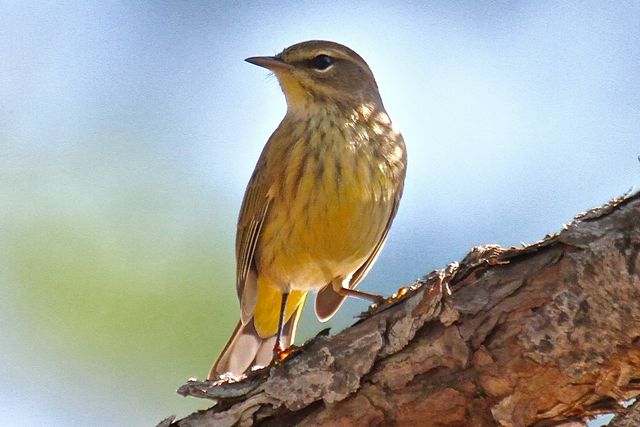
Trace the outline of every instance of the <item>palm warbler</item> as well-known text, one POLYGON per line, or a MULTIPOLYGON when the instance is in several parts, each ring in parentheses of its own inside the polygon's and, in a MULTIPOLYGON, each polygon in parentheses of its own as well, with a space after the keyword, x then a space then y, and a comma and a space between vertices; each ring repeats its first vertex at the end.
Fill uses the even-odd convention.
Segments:
POLYGON ((247 58, 248 62, 266 68, 275 74, 286 97, 287 113, 264 147, 246 190, 238 221, 236 244, 237 272, 237 292, 241 306, 240 320, 223 351, 211 369, 209 380, 223 376, 238 377, 252 368, 268 365, 276 354, 290 346, 308 292, 316 290, 315 311, 320 322, 332 317, 349 294, 377 301, 381 297, 355 290, 370 269, 379 254, 397 210, 402 193, 406 167, 406 153, 402 136, 392 124, 385 110, 372 72, 363 59, 348 47, 328 41, 308 41, 291 46, 276 56, 247 58))

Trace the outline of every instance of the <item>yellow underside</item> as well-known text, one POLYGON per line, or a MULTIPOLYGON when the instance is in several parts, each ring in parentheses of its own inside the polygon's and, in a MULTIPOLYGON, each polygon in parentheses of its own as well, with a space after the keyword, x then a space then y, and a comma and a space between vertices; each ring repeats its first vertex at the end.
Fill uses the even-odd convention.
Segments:
POLYGON ((378 244, 393 209, 395 189, 384 162, 366 150, 339 146, 340 135, 338 131, 329 129, 322 140, 317 132, 313 134, 309 143, 295 143, 290 150, 282 180, 275 189, 256 251, 256 262, 259 275, 284 290, 288 288, 303 291, 318 290, 335 280, 340 280, 351 274, 364 264, 378 244))
MULTIPOLYGON (((258 282, 254 321, 257 332, 263 339, 277 333, 282 293, 290 290, 284 320, 289 320, 295 311, 304 301, 307 291, 318 290, 334 282, 341 282, 360 268, 372 255, 382 238, 394 208, 397 193, 404 171, 402 145, 393 150, 391 142, 399 137, 390 131, 383 135, 366 120, 355 113, 345 119, 343 110, 325 108, 322 114, 307 114, 305 132, 298 131, 295 118, 291 127, 281 125, 288 133, 276 132, 270 141, 268 154, 276 161, 264 163, 269 169, 269 209, 262 226, 254 255, 258 282)), ((294 102, 299 107, 309 105, 303 98, 310 96, 293 77, 285 73, 278 77, 287 96, 288 103, 294 102)))
MULTIPOLYGON (((258 279, 258 292, 256 305, 254 313, 254 323, 256 330, 261 338, 266 338, 277 334, 280 313, 282 293, 263 279, 258 279)), ((288 297, 285 312, 285 323, 290 319, 297 308, 304 304, 307 292, 303 291, 291 291, 288 297)), ((299 316, 299 312, 297 318, 293 321, 297 323, 299 316)))

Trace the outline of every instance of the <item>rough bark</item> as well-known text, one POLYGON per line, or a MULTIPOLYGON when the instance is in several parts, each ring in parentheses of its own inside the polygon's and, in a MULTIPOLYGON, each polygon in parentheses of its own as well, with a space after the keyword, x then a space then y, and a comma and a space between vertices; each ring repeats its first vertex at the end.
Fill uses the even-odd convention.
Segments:
POLYGON ((620 410, 618 413, 611 421, 608 425, 608 427, 636 427, 640 426, 640 400, 636 400, 634 404, 627 408, 620 410))
POLYGON ((425 426, 522 426, 583 426, 588 418, 604 412, 621 412, 613 423, 620 426, 639 425, 640 409, 637 404, 625 409, 621 402, 640 395, 640 193, 618 199, 581 215, 560 232, 523 248, 476 247, 460 262, 434 272, 412 286, 405 294, 369 311, 354 325, 333 337, 319 335, 282 363, 257 372, 237 383, 218 383, 191 380, 177 391, 182 395, 211 399, 216 405, 177 421, 168 418, 160 425, 195 426, 261 425, 350 426, 372 425, 425 426))

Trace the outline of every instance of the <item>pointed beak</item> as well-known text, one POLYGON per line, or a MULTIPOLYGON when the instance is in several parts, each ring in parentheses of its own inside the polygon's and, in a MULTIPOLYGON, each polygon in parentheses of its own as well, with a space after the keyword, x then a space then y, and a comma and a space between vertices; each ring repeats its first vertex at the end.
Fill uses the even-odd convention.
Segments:
POLYGON ((274 72, 285 71, 289 71, 293 69, 293 66, 284 62, 280 57, 276 56, 265 56, 263 57, 257 56, 255 57, 246 58, 245 61, 249 62, 249 63, 263 67, 269 70, 274 72))

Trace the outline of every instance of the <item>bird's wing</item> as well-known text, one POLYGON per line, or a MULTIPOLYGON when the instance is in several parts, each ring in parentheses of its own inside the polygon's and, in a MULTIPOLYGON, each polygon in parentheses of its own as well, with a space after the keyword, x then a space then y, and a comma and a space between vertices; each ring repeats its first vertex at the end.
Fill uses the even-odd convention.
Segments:
POLYGON ((237 282, 237 292, 241 307, 241 320, 244 325, 251 317, 256 303, 257 293, 257 272, 254 260, 254 255, 260 232, 270 205, 269 188, 270 184, 266 179, 266 169, 261 157, 248 185, 245 194, 239 216, 236 238, 237 282))
POLYGON ((349 288, 354 289, 365 277, 375 262, 383 246, 398 209, 403 192, 404 186, 404 180, 406 172, 406 152, 403 139, 400 134, 396 134, 394 147, 400 147, 402 155, 401 161, 402 165, 400 176, 396 177, 398 184, 393 199, 393 204, 387 222, 379 240, 368 258, 353 274, 349 283, 349 288))
MULTIPOLYGON (((362 265, 353 273, 349 283, 349 288, 354 289, 365 277, 377 259, 383 246, 398 208, 403 189, 403 184, 402 182, 395 195, 391 211, 384 229, 372 252, 362 265)), ((315 303, 315 309, 317 318, 323 322, 328 320, 335 314, 342 304, 345 298, 344 296, 340 296, 333 288, 333 284, 331 282, 317 293, 315 303)))
POLYGON ((385 226, 384 230, 370 255, 367 259, 352 276, 349 284, 349 288, 354 289, 364 278, 372 267, 380 253, 385 242, 392 224, 394 218, 398 210, 400 198, 402 194, 402 187, 397 191, 388 220, 385 226))

